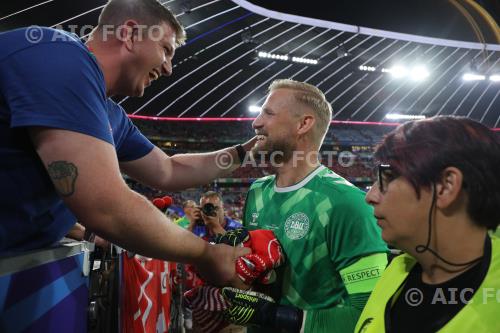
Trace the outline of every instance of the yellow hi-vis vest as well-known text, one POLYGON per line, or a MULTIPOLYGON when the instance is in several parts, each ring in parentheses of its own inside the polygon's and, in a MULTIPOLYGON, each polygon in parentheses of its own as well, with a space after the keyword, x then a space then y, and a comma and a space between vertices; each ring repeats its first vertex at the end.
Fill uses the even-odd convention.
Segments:
MULTIPOLYGON (((491 261, 485 278, 469 303, 464 306, 444 327, 439 330, 440 333, 500 333, 500 238, 491 237, 491 261)), ((387 304, 405 281, 409 273, 416 263, 416 259, 406 254, 404 254, 395 258, 385 271, 377 283, 356 325, 355 333, 385 333, 385 309, 387 304)))

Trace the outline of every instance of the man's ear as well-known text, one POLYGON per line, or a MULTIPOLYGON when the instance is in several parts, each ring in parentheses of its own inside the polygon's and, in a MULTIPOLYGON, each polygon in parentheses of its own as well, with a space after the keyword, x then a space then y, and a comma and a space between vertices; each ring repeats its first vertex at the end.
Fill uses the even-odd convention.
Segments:
POLYGON ((135 43, 140 40, 141 34, 141 30, 140 32, 138 21, 130 19, 126 21, 120 26, 119 26, 115 32, 116 36, 124 45, 128 51, 132 51, 135 43))
POLYGON ((297 132, 299 135, 303 135, 310 131, 311 131, 314 126, 316 121, 314 116, 307 113, 299 117, 299 122, 297 126, 297 132))
POLYGON ((445 209, 453 206, 458 203, 459 200, 463 200, 462 194, 463 178, 463 174, 458 168, 454 167, 448 167, 441 172, 441 177, 436 183, 436 206, 442 209, 445 209))

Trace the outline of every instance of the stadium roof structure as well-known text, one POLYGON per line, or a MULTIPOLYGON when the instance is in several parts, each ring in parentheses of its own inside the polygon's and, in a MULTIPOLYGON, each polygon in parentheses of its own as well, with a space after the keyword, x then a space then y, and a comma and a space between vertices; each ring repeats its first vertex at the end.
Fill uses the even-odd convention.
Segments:
MULTIPOLYGON (((159 79, 148 88, 142 98, 114 97, 130 115, 152 117, 193 118, 245 118, 255 116, 249 112, 249 105, 261 105, 265 98, 267 88, 274 79, 287 78, 309 82, 324 91, 334 110, 334 120, 372 122, 385 121, 386 114, 423 115, 460 115, 478 120, 490 127, 500 127, 500 78, 500 33, 494 20, 486 19, 479 27, 477 17, 468 22, 479 37, 476 41, 439 30, 435 36, 413 34, 332 21, 325 15, 302 16, 296 11, 286 11, 281 8, 263 8, 263 1, 227 0, 160 0, 168 6, 185 26, 188 36, 187 43, 176 51, 172 76, 159 79), (463 80, 466 73, 478 75, 468 80, 463 80), (455 39, 446 39, 442 37, 451 36, 455 39)), ((0 4, 0 31, 21 26, 38 25, 53 26, 75 31, 81 36, 90 32, 88 27, 95 24, 105 0, 68 1, 64 0, 23 0, 0 4)), ((461 0, 462 8, 474 6, 470 0, 461 0)), ((433 1, 436 11, 448 1, 433 1)), ((324 14, 325 9, 318 5, 318 10, 324 14)))

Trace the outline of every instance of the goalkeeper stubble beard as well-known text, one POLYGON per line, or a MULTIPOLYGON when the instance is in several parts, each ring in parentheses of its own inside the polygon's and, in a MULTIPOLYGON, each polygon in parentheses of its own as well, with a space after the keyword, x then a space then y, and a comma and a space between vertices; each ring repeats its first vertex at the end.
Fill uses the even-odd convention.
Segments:
POLYGON ((277 168, 283 164, 289 162, 292 158, 296 149, 297 145, 294 143, 292 143, 285 139, 274 140, 269 138, 267 135, 263 143, 258 142, 252 147, 251 152, 253 160, 256 162, 257 166, 269 166, 273 168, 277 168))

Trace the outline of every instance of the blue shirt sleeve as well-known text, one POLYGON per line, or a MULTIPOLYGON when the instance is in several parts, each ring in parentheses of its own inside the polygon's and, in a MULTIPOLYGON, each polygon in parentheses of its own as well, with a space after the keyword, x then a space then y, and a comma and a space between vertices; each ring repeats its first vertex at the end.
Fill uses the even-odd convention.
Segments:
POLYGON ((106 98, 104 82, 104 78, 96 62, 83 44, 77 41, 62 41, 58 42, 46 42, 21 48, 14 53, 0 60, 0 86, 4 94, 5 101, 10 110, 10 127, 41 126, 64 129, 89 135, 113 144, 106 107, 106 98))
POLYGON ((123 162, 135 160, 144 156, 151 152, 154 146, 137 128, 128 117, 122 107, 118 105, 110 99, 108 99, 108 112, 117 154, 118 160, 123 162))

